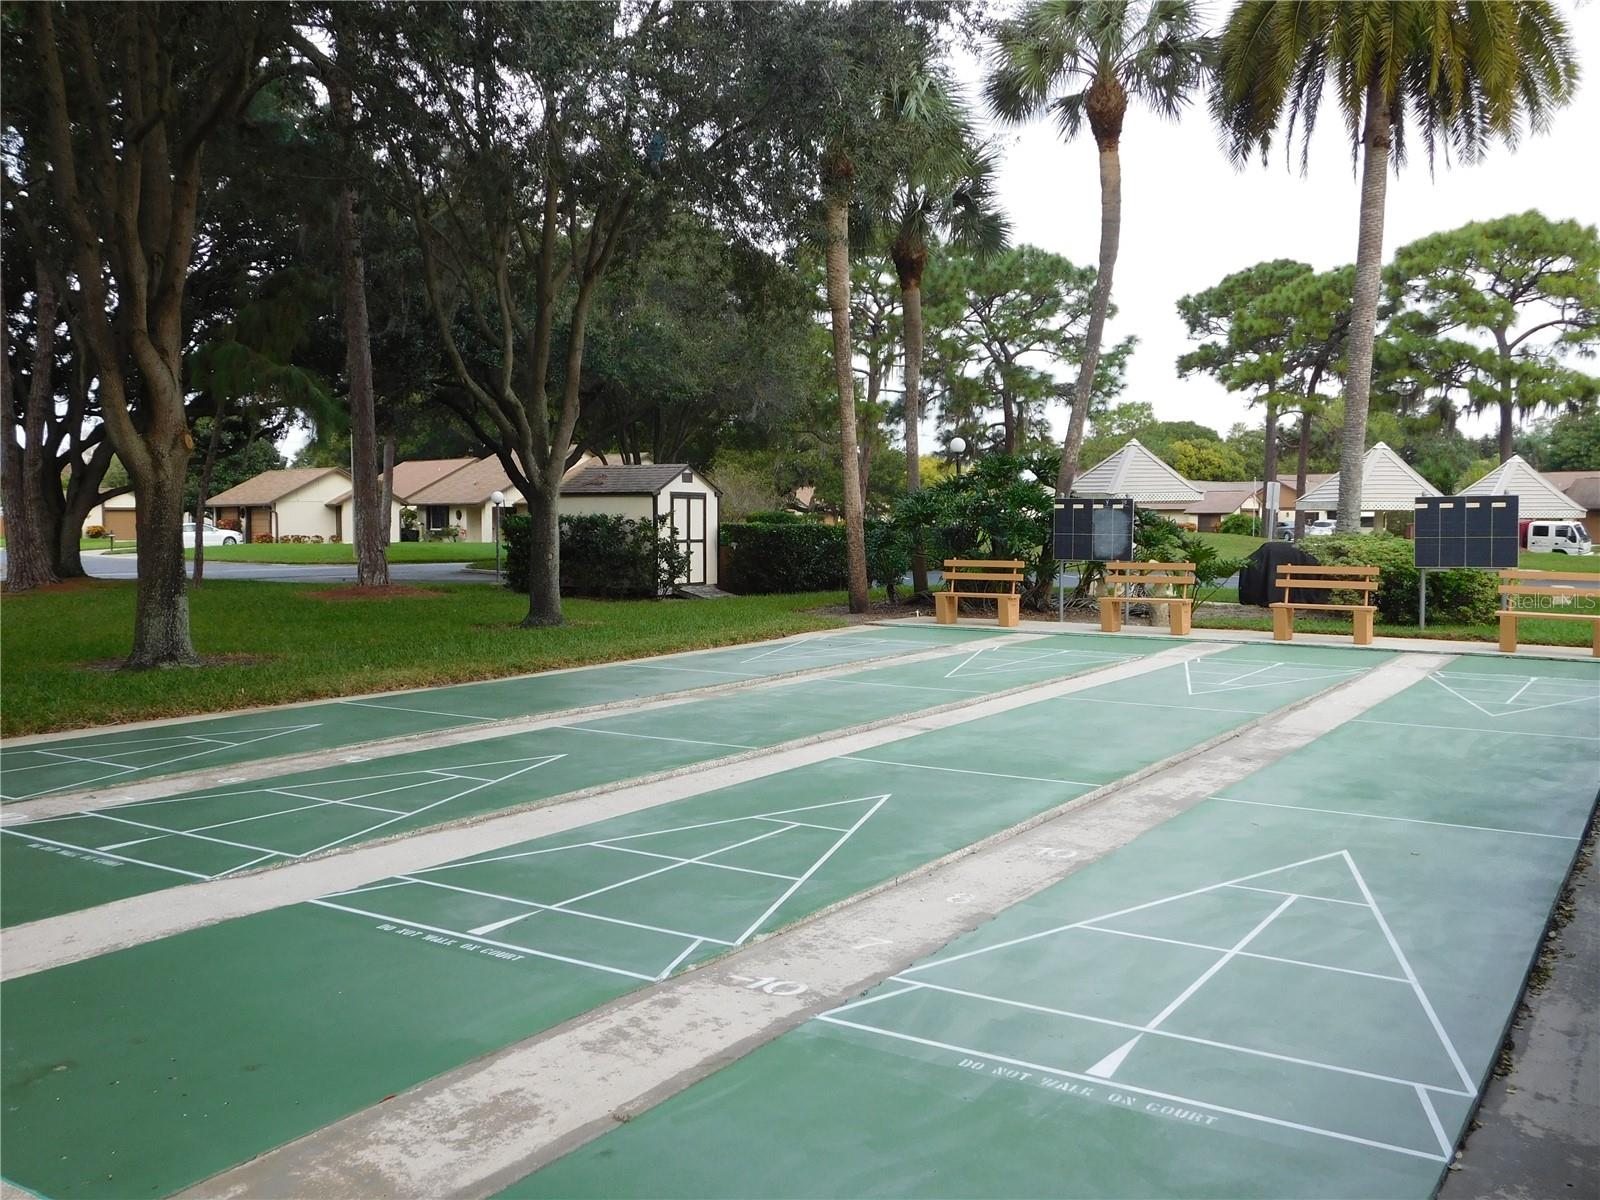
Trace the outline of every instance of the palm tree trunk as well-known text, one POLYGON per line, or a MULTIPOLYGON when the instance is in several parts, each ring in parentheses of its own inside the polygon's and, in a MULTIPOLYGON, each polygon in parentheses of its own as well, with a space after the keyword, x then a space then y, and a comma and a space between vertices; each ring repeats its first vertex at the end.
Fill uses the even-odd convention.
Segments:
POLYGON ((1360 532, 1362 482, 1377 307, 1381 278, 1386 186, 1392 141, 1391 112, 1379 80, 1370 81, 1366 92, 1363 161, 1358 247, 1349 339, 1345 413, 1341 437, 1340 485, 1337 525, 1338 533, 1360 532))
POLYGON ((1120 242, 1121 182, 1120 159, 1117 142, 1113 139, 1099 148, 1099 170, 1102 218, 1098 272, 1084 347, 1084 354, 1077 379, 1070 418, 1057 480, 1057 494, 1068 495, 1078 470, 1086 422, 1111 294, 1113 277, 1120 242))
MULTIPOLYGON (((921 362, 924 349, 924 335, 920 275, 902 281, 904 410, 908 494, 921 491, 919 438, 921 362)), ((920 528, 913 535, 912 558, 912 588, 914 598, 920 599, 930 594, 925 546, 920 528)))
POLYGON ((826 205, 826 271, 827 293, 831 314, 834 361, 839 398, 840 438, 849 604, 851 613, 865 613, 870 607, 864 536, 864 503, 860 486, 850 324, 850 307, 847 197, 831 194, 826 205))

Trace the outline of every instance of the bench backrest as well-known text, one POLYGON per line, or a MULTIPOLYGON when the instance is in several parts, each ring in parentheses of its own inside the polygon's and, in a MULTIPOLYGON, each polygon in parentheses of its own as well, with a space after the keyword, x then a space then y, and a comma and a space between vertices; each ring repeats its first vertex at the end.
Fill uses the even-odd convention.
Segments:
POLYGON ((1008 585, 984 590, 996 594, 1014 594, 1023 582, 1023 560, 994 560, 948 559, 943 564, 944 581, 948 591, 966 591, 969 581, 1008 585))
POLYGON ((1344 565, 1337 566, 1279 563, 1273 589, 1282 589, 1285 603, 1290 602, 1290 592, 1294 590, 1353 591, 1368 593, 1368 597, 1380 587, 1378 578, 1380 570, 1377 566, 1344 565))
POLYGON ((1589 598, 1600 598, 1600 587, 1588 589, 1552 585, 1578 583, 1600 584, 1600 574, 1592 572, 1569 572, 1514 568, 1500 570, 1498 592, 1501 597, 1523 596, 1568 597, 1579 595, 1589 598))
POLYGON ((1174 587, 1178 596, 1184 596, 1184 587, 1191 587, 1196 584, 1195 564, 1188 562, 1148 562, 1110 561, 1105 564, 1104 582, 1113 589, 1134 587, 1140 585, 1170 585, 1174 587))

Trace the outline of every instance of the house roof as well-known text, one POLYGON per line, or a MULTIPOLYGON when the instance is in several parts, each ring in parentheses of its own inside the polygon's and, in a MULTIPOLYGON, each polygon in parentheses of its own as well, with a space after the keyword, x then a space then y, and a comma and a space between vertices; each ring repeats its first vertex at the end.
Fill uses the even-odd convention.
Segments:
POLYGON ((1586 515, 1587 509, 1530 466, 1520 456, 1514 455, 1492 471, 1460 491, 1465 495, 1515 495, 1519 498, 1518 515, 1524 518, 1581 518, 1586 515))
MULTIPOLYGON (((406 504, 413 505, 483 504, 489 502, 495 491, 520 493, 511 480, 497 456, 489 455, 459 468, 405 496, 406 504)), ((397 482, 396 493, 400 494, 397 482)))
MULTIPOLYGON (((396 503, 407 503, 412 494, 444 477, 477 461, 471 457, 458 457, 448 459, 426 460, 412 460, 395 464, 393 496, 396 503)), ((353 490, 347 490, 327 502, 330 507, 337 507, 347 502, 353 494, 353 490)))
POLYGON ((1588 511, 1600 510, 1600 471, 1557 471, 1542 473, 1547 480, 1588 511))
POLYGON ((1140 504, 1193 504, 1202 498, 1201 491, 1146 448, 1135 438, 1101 462, 1074 480, 1072 494, 1077 496, 1107 498, 1130 497, 1140 504))
POLYGON ((681 478, 683 473, 693 469, 687 464, 624 464, 612 465, 592 463, 588 467, 564 480, 561 489, 563 494, 656 495, 681 478))
POLYGON ((336 474, 348 480, 348 473, 337 467, 318 468, 292 468, 266 471, 207 499, 206 507, 229 506, 258 506, 269 505, 330 474, 336 474))
MULTIPOLYGON (((1363 461, 1361 506, 1363 511, 1378 512, 1413 511, 1417 496, 1439 496, 1439 492, 1384 443, 1380 442, 1366 452, 1363 461)), ((1296 503, 1295 508, 1305 510, 1330 510, 1337 507, 1339 499, 1339 475, 1333 474, 1316 487, 1310 488, 1296 503)))
POLYGON ((1200 500, 1184 509, 1186 513, 1197 515, 1227 515, 1238 511, 1245 502, 1251 500, 1259 491, 1259 487, 1229 483, 1218 486, 1214 484, 1197 484, 1202 490, 1203 494, 1200 500))

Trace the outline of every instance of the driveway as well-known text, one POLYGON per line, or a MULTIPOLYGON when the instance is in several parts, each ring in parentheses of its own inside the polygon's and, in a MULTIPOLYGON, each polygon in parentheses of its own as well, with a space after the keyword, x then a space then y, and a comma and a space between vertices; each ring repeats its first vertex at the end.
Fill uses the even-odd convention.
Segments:
MULTIPOLYGON (((302 565, 210 561, 205 564, 205 578, 308 583, 353 583, 356 579, 355 564, 327 565, 302 565)), ((496 577, 492 571, 473 570, 460 563, 398 563, 390 565, 391 581, 397 583, 493 583, 496 577)), ((87 551, 82 554, 83 565, 90 576, 105 579, 132 579, 137 577, 137 555, 87 551)), ((4 573, 5 553, 0 550, 0 576, 4 573)))

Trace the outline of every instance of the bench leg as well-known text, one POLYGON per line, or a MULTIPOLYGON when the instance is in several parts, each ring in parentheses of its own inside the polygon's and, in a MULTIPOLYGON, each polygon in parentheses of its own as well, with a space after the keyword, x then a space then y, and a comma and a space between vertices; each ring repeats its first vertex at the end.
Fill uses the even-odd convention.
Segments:
POLYGON ((1600 659, 1600 619, 1592 622, 1593 635, 1592 639, 1593 645, 1593 656, 1600 659))
MULTIPOLYGON (((1515 653, 1517 649, 1517 636, 1515 616, 1511 612, 1502 610, 1498 615, 1499 625, 1499 634, 1498 643, 1500 651, 1506 653, 1515 653)), ((1597 643, 1597 653, 1600 653, 1600 643, 1597 643)))
POLYGON ((1273 617, 1273 641, 1291 641, 1293 634, 1293 609, 1286 607, 1274 607, 1272 611, 1273 617))
POLYGON ((1169 623, 1171 632, 1176 636, 1186 636, 1190 634, 1192 629, 1192 601, 1187 601, 1169 604, 1169 623))
POLYGON ((957 619, 957 597, 947 592, 935 593, 936 623, 943 624, 955 624, 957 619))
POLYGON ((1100 617, 1100 627, 1102 632, 1113 633, 1120 632, 1122 626, 1121 613, 1121 605, 1111 598, 1101 597, 1099 601, 1100 617))
POLYGON ((1354 642, 1358 645, 1367 646, 1372 644, 1374 635, 1374 620, 1375 614, 1371 611, 1358 611, 1354 612, 1354 642))
POLYGON ((1020 596, 1001 596, 997 599, 997 617, 999 626, 1007 628, 1014 628, 1019 625, 1020 615, 1020 596))

